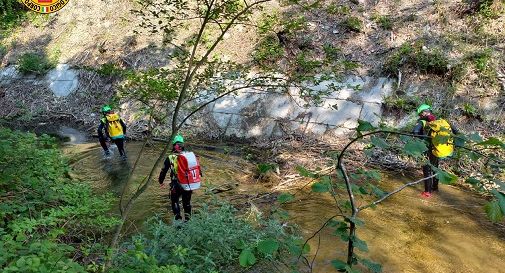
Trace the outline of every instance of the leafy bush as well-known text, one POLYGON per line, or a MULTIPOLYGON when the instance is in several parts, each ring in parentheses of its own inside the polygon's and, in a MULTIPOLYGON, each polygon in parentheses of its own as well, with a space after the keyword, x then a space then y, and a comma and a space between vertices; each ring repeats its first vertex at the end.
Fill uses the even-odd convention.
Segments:
POLYGON ((44 74, 49 70, 55 67, 56 63, 47 59, 45 56, 33 53, 25 53, 19 58, 18 63, 18 68, 20 72, 27 74, 32 73, 40 75, 44 74))
POLYGON ((47 136, 38 137, 29 133, 14 132, 8 129, 0 128, 0 197, 2 201, 0 205, 0 267, 6 272, 38 272, 45 270, 49 272, 84 272, 84 268, 73 259, 77 258, 81 261, 96 260, 106 252, 100 243, 104 237, 117 222, 114 218, 107 216, 111 208, 111 197, 96 197, 87 184, 74 183, 67 177, 68 165, 57 149, 54 139, 47 136))
POLYGON ((230 205, 223 204, 214 209, 205 206, 186 223, 177 222, 171 225, 166 224, 158 218, 154 218, 147 222, 148 230, 146 235, 140 235, 133 237, 132 241, 124 245, 123 250, 115 259, 115 267, 112 272, 128 271, 135 272, 147 272, 156 266, 168 266, 172 268, 170 272, 238 272, 238 265, 246 267, 253 266, 264 260, 278 261, 287 257, 297 257, 302 250, 300 238, 289 233, 285 227, 275 220, 266 220, 257 218, 252 222, 234 216, 236 212, 230 205))
POLYGON ((391 30, 393 25, 392 21, 390 17, 386 15, 374 15, 372 19, 383 29, 387 30, 391 30))
POLYGON ((271 68, 273 64, 275 64, 284 54, 284 49, 280 43, 275 35, 270 35, 263 38, 260 42, 256 47, 256 49, 253 55, 253 60, 257 63, 264 68, 271 68))
POLYGON ((261 34, 266 34, 272 31, 274 31, 275 27, 279 24, 280 20, 280 19, 277 13, 269 14, 271 13, 263 13, 261 17, 259 22, 258 23, 258 33, 261 34))
POLYGON ((384 72, 394 75, 397 75, 399 69, 404 65, 410 65, 425 73, 429 74, 444 75, 449 72, 448 66, 449 62, 447 58, 440 50, 436 49, 432 51, 428 51, 423 48, 423 42, 417 42, 412 45, 405 43, 393 54, 387 59, 384 68, 384 72))
POLYGON ((351 16, 346 18, 343 24, 348 30, 356 32, 361 32, 363 28, 363 22, 357 17, 351 16))
POLYGON ((389 96, 384 99, 384 106, 389 109, 394 110, 406 112, 410 112, 414 111, 421 101, 418 97, 391 95, 393 96, 389 96))
POLYGON ((503 11, 503 7, 504 5, 503 1, 497 0, 480 0, 478 4, 476 5, 477 11, 478 14, 485 18, 490 19, 494 19, 498 18, 503 11))

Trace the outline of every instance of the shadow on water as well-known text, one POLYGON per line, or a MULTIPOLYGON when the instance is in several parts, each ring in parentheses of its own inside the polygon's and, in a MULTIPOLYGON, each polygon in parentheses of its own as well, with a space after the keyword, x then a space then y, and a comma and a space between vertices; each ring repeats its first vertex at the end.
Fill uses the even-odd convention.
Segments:
MULTIPOLYGON (((408 188, 384 202, 376 208, 363 211, 360 215, 366 225, 358 230, 358 236, 367 242, 370 251, 359 255, 381 263, 385 272, 456 272, 482 272, 505 273, 505 229, 490 223, 483 212, 483 199, 454 187, 442 185, 440 193, 428 200, 420 198, 421 185, 416 188, 408 188)), ((232 189, 218 194, 223 198, 244 205, 252 197, 267 193, 269 189, 254 182, 252 171, 256 166, 237 156, 198 148, 194 152, 200 155, 204 176, 204 189, 194 192, 193 205, 196 209, 206 200, 213 198, 205 192, 211 189, 231 185, 232 189)), ((88 183, 99 193, 111 193, 118 198, 132 165, 142 145, 141 143, 127 143, 126 147, 129 157, 127 162, 121 161, 116 153, 109 159, 103 159, 100 146, 96 143, 85 143, 76 145, 66 145, 62 148, 71 160, 73 172, 79 179, 88 183)), ((337 213, 333 199, 329 195, 306 192, 299 193, 296 200, 284 206, 290 215, 290 220, 299 225, 306 239, 330 217, 337 213)), ((158 169, 153 182, 134 205, 130 215, 131 222, 126 225, 127 232, 131 233, 140 230, 144 221, 155 214, 159 214, 168 221, 173 217, 169 210, 168 189, 160 189, 157 181, 158 169)), ((316 236, 311 242, 311 256, 318 252, 314 262, 314 273, 336 272, 330 262, 335 259, 346 260, 346 245, 332 234, 332 229, 323 229, 320 238, 316 236)), ((129 190, 133 191, 138 187, 139 183, 151 169, 163 145, 158 145, 153 147, 148 147, 143 155, 129 190)), ((405 183, 407 179, 403 177, 388 177, 381 182, 384 188, 391 189, 405 183)))

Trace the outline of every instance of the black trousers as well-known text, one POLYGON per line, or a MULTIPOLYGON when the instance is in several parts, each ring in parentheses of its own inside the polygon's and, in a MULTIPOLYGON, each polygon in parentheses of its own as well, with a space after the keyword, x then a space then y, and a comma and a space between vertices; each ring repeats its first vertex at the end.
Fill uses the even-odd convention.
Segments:
MULTIPOLYGON (((124 138, 119 138, 117 139, 111 139, 112 142, 116 145, 121 156, 125 155, 126 154, 124 146, 124 138)), ((101 145, 104 151, 108 151, 108 149, 109 149, 105 138, 99 138, 100 145, 101 145)))
MULTIPOLYGON (((439 167, 439 158, 438 158, 432 154, 431 150, 427 152, 427 156, 428 158, 430 163, 423 166, 423 174, 425 178, 433 175, 434 173, 430 165, 430 164, 433 166, 437 168, 439 167)), ((438 191, 438 178, 434 177, 424 181, 424 185, 425 191, 430 193, 434 191, 438 191)))
POLYGON ((171 206, 176 220, 182 220, 179 200, 182 196, 182 201, 185 219, 187 222, 191 216, 191 201, 192 191, 187 191, 182 188, 178 182, 172 182, 170 185, 171 189, 170 192, 171 206))

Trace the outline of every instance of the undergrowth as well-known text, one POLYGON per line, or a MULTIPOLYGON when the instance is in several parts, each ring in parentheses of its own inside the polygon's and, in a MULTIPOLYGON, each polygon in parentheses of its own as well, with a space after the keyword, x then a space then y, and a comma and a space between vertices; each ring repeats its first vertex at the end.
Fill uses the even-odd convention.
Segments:
POLYGON ((449 63, 448 59, 441 50, 436 48, 432 50, 428 50, 424 45, 424 43, 418 41, 412 44, 408 43, 405 43, 390 56, 386 61, 383 71, 388 74, 396 76, 401 68, 408 65, 426 74, 445 75, 450 71, 448 67, 449 63))
POLYGON ((293 235, 289 226, 283 226, 279 221, 263 219, 258 215, 252 214, 247 217, 237 217, 235 209, 229 205, 222 204, 215 206, 206 205, 186 223, 178 222, 174 224, 167 224, 157 217, 153 218, 146 223, 148 230, 146 234, 134 236, 130 242, 126 243, 115 260, 115 267, 111 272, 161 272, 159 268, 168 268, 168 272, 239 272, 241 267, 264 267, 271 263, 279 265, 281 261, 289 263, 296 269, 296 258, 302 251, 301 247, 303 243, 298 236, 293 235))
POLYGON ((73 182, 68 177, 68 164, 57 149, 55 139, 44 135, 39 137, 33 134, 17 132, 0 128, 0 198, 0 267, 5 272, 85 272, 87 267, 100 263, 107 250, 102 242, 117 220, 109 215, 112 200, 110 196, 96 196, 87 184, 73 182))
POLYGON ((33 53, 26 53, 21 55, 18 61, 18 70, 26 75, 31 73, 39 75, 43 75, 56 66, 57 62, 57 59, 49 59, 44 55, 33 53))

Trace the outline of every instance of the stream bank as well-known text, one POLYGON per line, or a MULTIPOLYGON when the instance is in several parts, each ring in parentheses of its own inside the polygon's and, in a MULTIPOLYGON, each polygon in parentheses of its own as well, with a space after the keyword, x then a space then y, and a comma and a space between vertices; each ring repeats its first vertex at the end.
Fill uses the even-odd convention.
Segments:
MULTIPOLYGON (((428 200, 419 198, 420 187, 408 188, 380 205, 375 209, 366 210, 360 215, 366 225, 358 230, 358 235, 367 242, 370 252, 364 256, 381 263, 385 272, 505 272, 505 230, 502 226, 490 223, 482 210, 483 198, 451 186, 442 185, 439 194, 428 200)), ((229 201, 238 207, 266 209, 271 207, 279 192, 271 192, 271 187, 257 182, 254 176, 255 165, 239 156, 195 148, 195 153, 201 155, 201 162, 204 169, 204 187, 195 193, 193 204, 196 209, 205 201, 216 197, 229 201), (213 189, 227 187, 227 189, 216 194, 211 194, 213 189)), ((129 142, 127 148, 129 155, 128 162, 122 162, 114 158, 110 160, 103 160, 100 146, 96 143, 88 143, 65 145, 62 150, 71 158, 73 172, 75 177, 83 181, 87 181, 99 192, 110 192, 118 196, 132 162, 140 149, 141 143, 129 142)), ((329 195, 313 193, 309 189, 296 192, 294 201, 282 206, 290 215, 289 221, 300 226, 304 237, 308 238, 316 230, 330 217, 335 214, 334 201, 329 195)), ((148 189, 135 204, 130 216, 131 222, 126 225, 127 233, 134 233, 141 229, 142 223, 152 215, 159 214, 166 219, 171 219, 172 215, 168 208, 168 192, 153 182, 148 189)), ((317 254, 314 263, 314 272, 333 272, 331 261, 336 258, 343 259, 346 253, 346 247, 327 227, 321 234, 320 241, 317 236, 309 242, 311 246, 311 255, 317 254)), ((143 173, 148 173, 162 146, 156 145, 148 148, 143 156, 134 179, 138 181, 143 173)), ((407 182, 408 178, 388 176, 383 179, 380 186, 386 189, 391 189, 407 182)))

